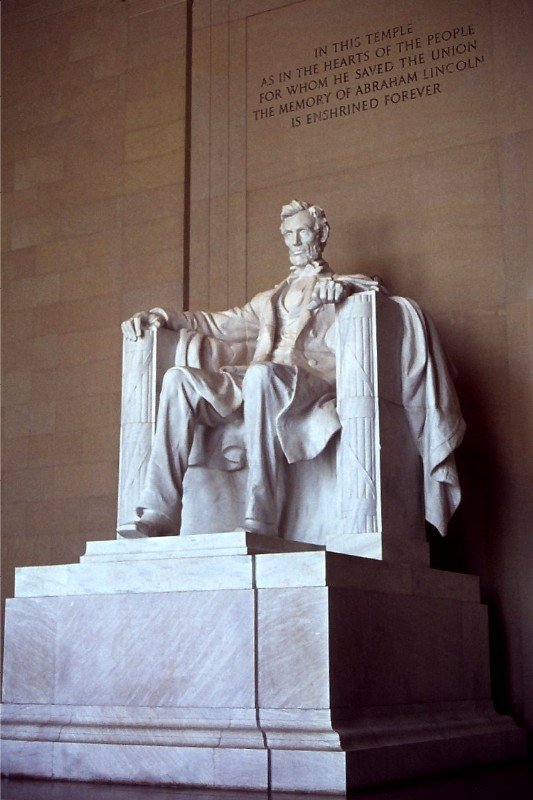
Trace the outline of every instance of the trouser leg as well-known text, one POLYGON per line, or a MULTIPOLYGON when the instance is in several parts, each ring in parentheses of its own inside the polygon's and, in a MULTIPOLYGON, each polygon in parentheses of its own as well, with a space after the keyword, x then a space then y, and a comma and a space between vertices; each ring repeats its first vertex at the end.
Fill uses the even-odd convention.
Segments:
POLYGON ((198 424, 215 426, 225 420, 199 393, 186 367, 177 367, 167 371, 164 377, 160 397, 155 435, 143 490, 137 511, 142 515, 146 510, 165 517, 171 521, 173 531, 178 533, 180 528, 183 479, 192 445, 195 429, 198 424))
POLYGON ((276 431, 276 420, 278 415, 287 405, 291 398, 296 377, 296 368, 291 366, 269 363, 251 365, 246 372, 242 388, 244 407, 245 433, 247 458, 249 471, 248 475, 245 520, 246 530, 272 535, 276 535, 278 531, 278 522, 284 494, 287 461, 283 453, 276 431))

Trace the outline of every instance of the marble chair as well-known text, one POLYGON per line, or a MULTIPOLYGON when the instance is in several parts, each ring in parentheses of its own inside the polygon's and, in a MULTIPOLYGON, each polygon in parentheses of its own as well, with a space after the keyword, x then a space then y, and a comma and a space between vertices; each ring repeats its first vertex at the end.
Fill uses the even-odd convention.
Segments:
MULTIPOLYGON (((412 319, 400 300, 371 290, 352 295, 336 308, 337 409, 343 428, 314 460, 288 465, 286 499, 279 527, 280 538, 322 544, 329 550, 363 556, 424 563, 427 559, 424 523, 424 464, 417 429, 427 424, 409 404, 411 378, 408 362, 417 364, 411 353, 414 340, 421 340, 420 330, 410 330, 412 319)), ((165 371, 175 365, 218 366, 228 363, 227 345, 187 331, 160 330, 151 332, 135 342, 124 340, 118 519, 118 536, 134 528, 135 509, 145 475, 156 419, 159 389, 165 371)), ((238 421, 213 429, 198 429, 185 478, 181 535, 233 530, 242 525, 247 462, 238 421)), ((417 341, 419 360, 426 361, 434 343, 417 341)), ((448 468, 454 453, 446 457, 448 468)))

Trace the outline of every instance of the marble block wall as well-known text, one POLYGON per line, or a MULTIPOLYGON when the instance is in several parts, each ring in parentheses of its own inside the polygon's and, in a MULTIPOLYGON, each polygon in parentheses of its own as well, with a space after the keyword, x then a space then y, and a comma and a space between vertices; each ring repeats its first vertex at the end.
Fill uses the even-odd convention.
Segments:
POLYGON ((3 225, 2 254, 4 282, 3 321, 3 539, 4 595, 12 595, 14 567, 23 564, 48 564, 77 560, 87 538, 115 536, 122 336, 119 323, 142 306, 159 303, 178 306, 182 301, 187 4, 173 0, 98 0, 8 1, 3 4, 3 225))

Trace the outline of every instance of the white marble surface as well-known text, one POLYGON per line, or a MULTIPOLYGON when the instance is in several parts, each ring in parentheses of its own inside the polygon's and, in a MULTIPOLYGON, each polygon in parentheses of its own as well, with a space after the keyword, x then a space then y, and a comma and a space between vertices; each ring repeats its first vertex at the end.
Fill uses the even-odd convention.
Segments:
POLYGON ((157 774, 161 783, 203 786, 219 786, 223 788, 244 788, 252 782, 260 782, 265 789, 265 752, 260 750, 236 751, 229 749, 166 747, 148 747, 136 745, 124 745, 113 747, 91 744, 58 743, 54 749, 54 771, 57 778, 67 778, 74 758, 83 766, 79 776, 83 780, 110 780, 137 783, 150 783, 152 775, 157 774))
POLYGON ((371 559, 354 557, 299 542, 290 542, 239 532, 193 537, 164 537, 144 539, 114 540, 87 543, 87 555, 81 557, 80 564, 65 564, 49 567, 22 567, 16 570, 15 591, 17 597, 47 597, 72 595, 123 594, 202 590, 317 586, 350 586, 377 591, 451 598, 476 602, 479 598, 479 581, 475 576, 434 570, 424 567, 402 563, 384 565, 371 559), (238 541, 248 541, 247 545, 237 546, 238 541), (249 555, 262 549, 272 551, 249 555))
POLYGON ((382 783, 401 780, 459 768, 467 768, 472 765, 491 764, 515 758, 523 736, 517 728, 509 726, 504 730, 497 726, 490 732, 466 731, 454 737, 446 733, 440 738, 428 732, 427 738, 420 737, 417 741, 406 741, 395 746, 376 744, 372 746, 341 753, 325 752, 276 750, 272 752, 272 789, 276 791, 327 792, 344 794, 346 786, 357 788, 375 785, 378 774, 382 783))
POLYGON ((251 557, 244 556, 221 556, 220 562, 208 557, 188 558, 181 560, 167 559, 112 561, 55 567, 39 567, 21 568, 16 571, 15 584, 17 596, 91 595, 126 594, 151 592, 190 591, 214 588, 219 589, 235 589, 252 587, 253 579, 251 557))
POLYGON ((455 701, 426 703, 351 707, 331 709, 260 709, 259 720, 268 745, 271 749, 339 750, 364 749, 376 746, 382 747, 426 741, 432 736, 441 739, 452 736, 512 730, 512 724, 509 719, 495 712, 490 701, 485 698, 477 701, 455 701))
POLYGON ((344 794, 347 784, 346 756, 345 752, 324 752, 284 750, 277 750, 272 753, 272 790, 277 791, 295 791, 326 792, 344 794))
POLYGON ((49 742, 32 743, 16 741, 4 742, 2 755, 6 774, 65 779, 75 776, 77 780, 171 785, 244 789, 252 786, 262 789, 268 789, 267 751, 258 749, 204 748, 196 747, 125 745, 49 742))
POLYGON ((248 555, 273 552, 291 552, 320 550, 325 548, 316 545, 295 541, 283 541, 276 537, 261 535, 240 530, 181 536, 168 536, 131 539, 108 540, 96 542, 88 542, 85 555, 80 558, 81 563, 109 558, 116 560, 127 560, 137 558, 180 558, 204 556, 212 557, 226 555, 248 555))
POLYGON ((374 558, 382 558, 381 537, 381 481, 376 303, 375 293, 365 292, 350 297, 338 310, 336 316, 336 375, 337 409, 342 425, 341 442, 337 452, 338 534, 359 539, 366 536, 369 541, 364 547, 369 547, 373 538, 378 540, 370 550, 361 554, 374 558))
POLYGON ((2 697, 4 701, 15 703, 54 703, 55 669, 55 644, 58 632, 57 628, 58 618, 55 598, 51 602, 43 598, 18 598, 6 600, 3 685, 2 697))
POLYGON ((257 681, 259 706, 265 708, 328 708, 330 699, 330 671, 328 637, 329 633, 328 614, 328 591, 326 587, 258 590, 258 676, 257 681))
MULTIPOLYGON (((365 533, 356 535, 336 532, 328 532, 325 541, 328 551, 343 553, 376 560, 384 560, 390 563, 399 563, 418 564, 424 566, 429 566, 429 544, 420 537, 410 538, 406 535, 406 526, 405 521, 400 527, 397 523, 393 526, 387 525, 385 532, 365 533)), ((406 511, 405 507, 398 511, 397 519, 406 511)), ((411 531, 418 529, 415 524, 411 531)))
POLYGON ((8 618, 9 634, 3 697, 6 702, 41 702, 78 705, 189 706, 250 708, 254 706, 254 593, 249 589, 102 595, 69 596, 42 598, 21 598, 14 601, 17 612, 8 618), (56 626, 45 625, 51 618, 56 626))
POLYGON ((253 601, 250 590, 221 590, 214 592, 189 592, 65 599, 61 602, 59 623, 63 635, 56 645, 56 678, 55 701, 60 703, 178 707, 196 706, 249 708, 254 706, 253 601))
POLYGON ((519 728, 505 726, 486 726, 484 731, 466 728, 455 736, 444 733, 439 737, 428 733, 413 741, 405 740, 400 747, 379 743, 346 752, 285 749, 274 749, 268 756, 266 750, 247 750, 121 745, 108 745, 48 742, 4 741, 2 753, 5 774, 62 779, 69 779, 153 784, 244 789, 254 787, 259 790, 294 792, 324 792, 345 796, 346 786, 359 788, 381 782, 409 778, 460 767, 494 763, 511 759, 524 752, 519 728))
POLYGON ((378 562, 328 551, 323 553, 273 554, 256 557, 256 584, 258 588, 287 588, 293 586, 348 586, 379 592, 445 597, 476 603, 479 599, 479 579, 475 576, 436 570, 402 563, 388 564, 386 569, 378 562))
POLYGON ((11 740, 6 737, 2 742, 2 747, 0 751, 2 775, 24 776, 46 778, 54 778, 53 761, 54 743, 43 741, 26 741, 18 738, 11 740))
POLYGON ((364 780, 405 777, 406 764, 423 772, 419 751, 450 767, 523 752, 523 737, 511 720, 496 714, 491 707, 486 609, 479 604, 477 578, 437 572, 414 564, 392 564, 320 550, 223 556, 228 546, 257 546, 242 533, 211 536, 216 555, 191 557, 191 552, 203 552, 202 538, 185 544, 182 557, 172 540, 136 540, 89 544, 89 559, 78 565, 22 570, 18 589, 29 594, 50 591, 49 596, 20 596, 8 601, 2 737, 4 768, 8 773, 50 777, 231 787, 306 791, 322 789, 333 793, 364 780), (147 558, 128 560, 144 551, 147 558))
POLYGON ((479 598, 479 581, 475 576, 434 570, 414 564, 392 563, 384 566, 378 561, 325 550, 321 547, 241 532, 229 532, 186 537, 164 537, 87 542, 86 555, 81 557, 80 564, 20 568, 16 570, 15 588, 17 597, 117 594, 200 590, 320 586, 351 586, 377 591, 453 598, 476 602, 479 598))
POLYGON ((3 704, 2 731, 5 739, 53 741, 85 743, 130 744, 164 746, 261 749, 266 745, 271 749, 302 749, 317 751, 393 746, 401 742, 424 742, 432 735, 442 739, 452 735, 460 736, 511 730, 513 725, 508 718, 495 713, 490 702, 485 698, 477 701, 452 701, 435 703, 385 705, 342 709, 284 708, 237 709, 233 708, 156 708, 121 706, 100 706, 3 704))
POLYGON ((162 745, 214 747, 242 747, 246 749, 260 748, 264 747, 264 737, 257 725, 257 712, 255 708, 199 707, 164 707, 96 705, 65 705, 41 702, 33 704, 15 703, 2 705, 2 729, 4 737, 8 739, 12 736, 27 740, 121 744, 162 745))

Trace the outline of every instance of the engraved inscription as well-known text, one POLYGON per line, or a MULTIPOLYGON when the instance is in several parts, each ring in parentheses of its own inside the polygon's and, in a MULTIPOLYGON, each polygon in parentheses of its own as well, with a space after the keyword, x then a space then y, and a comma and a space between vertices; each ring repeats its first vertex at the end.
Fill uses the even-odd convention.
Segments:
POLYGON ((413 101, 437 96, 450 89, 460 75, 482 67, 487 59, 475 24, 467 23, 435 31, 422 31, 413 23, 401 24, 384 30, 367 32, 316 46, 311 51, 312 58, 305 64, 286 65, 262 77, 251 113, 254 122, 278 117, 288 120, 293 128, 354 116, 380 108, 394 108, 413 101))

